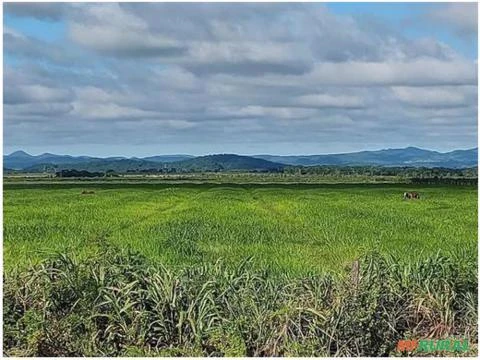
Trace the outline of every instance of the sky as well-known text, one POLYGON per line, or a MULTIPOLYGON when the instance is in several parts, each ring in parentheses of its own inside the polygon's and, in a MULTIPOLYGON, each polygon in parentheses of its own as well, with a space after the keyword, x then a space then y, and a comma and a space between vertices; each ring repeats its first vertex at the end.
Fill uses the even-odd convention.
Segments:
POLYGON ((4 152, 9 153, 20 149, 33 154, 48 153, 100 156, 144 156, 166 154, 185 154, 200 155, 218 153, 294 155, 336 153, 413 146, 440 151, 477 147, 477 3, 108 3, 4 3, 4 152))

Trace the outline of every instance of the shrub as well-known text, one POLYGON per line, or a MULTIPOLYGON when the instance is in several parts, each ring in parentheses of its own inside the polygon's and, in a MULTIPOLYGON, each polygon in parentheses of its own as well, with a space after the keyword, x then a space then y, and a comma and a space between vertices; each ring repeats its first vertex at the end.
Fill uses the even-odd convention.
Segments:
POLYGON ((358 279, 353 284, 348 270, 343 277, 335 278, 327 275, 298 278, 257 270, 249 258, 235 268, 219 262, 207 265, 196 265, 181 269, 167 268, 160 264, 153 264, 139 254, 104 245, 96 255, 81 261, 65 255, 58 255, 27 271, 7 274, 4 280, 4 351, 7 356, 386 356, 395 354, 396 341, 406 338, 463 336, 476 343, 477 333, 477 279, 474 266, 457 266, 457 260, 437 256, 423 262, 403 264, 391 258, 372 253, 359 260, 360 268, 358 279))

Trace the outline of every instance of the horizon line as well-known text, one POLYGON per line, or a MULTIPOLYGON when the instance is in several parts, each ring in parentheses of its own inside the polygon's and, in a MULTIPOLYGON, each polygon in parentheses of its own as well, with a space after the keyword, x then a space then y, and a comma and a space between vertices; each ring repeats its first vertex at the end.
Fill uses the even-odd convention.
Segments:
POLYGON ((456 151, 465 151, 478 149, 478 146, 467 148, 459 148, 447 151, 440 151, 415 146, 411 146, 388 148, 383 148, 372 150, 362 150, 347 152, 321 153, 303 154, 293 154, 283 155, 263 153, 247 154, 225 152, 225 153, 220 152, 216 153, 207 153, 199 155, 175 153, 169 154, 157 154, 142 156, 110 155, 101 156, 97 155, 81 155, 61 154, 48 152, 45 152, 35 155, 21 149, 12 152, 8 154, 3 153, 3 157, 12 155, 18 152, 24 153, 30 156, 36 157, 48 154, 50 155, 78 157, 93 157, 105 159, 106 158, 118 158, 131 159, 136 158, 141 159, 158 156, 185 156, 198 157, 216 155, 226 155, 249 156, 251 157, 256 156, 277 156, 281 157, 296 156, 298 157, 305 156, 340 155, 345 154, 350 154, 364 152, 372 152, 392 150, 403 150, 411 148, 416 149, 444 154, 456 151))

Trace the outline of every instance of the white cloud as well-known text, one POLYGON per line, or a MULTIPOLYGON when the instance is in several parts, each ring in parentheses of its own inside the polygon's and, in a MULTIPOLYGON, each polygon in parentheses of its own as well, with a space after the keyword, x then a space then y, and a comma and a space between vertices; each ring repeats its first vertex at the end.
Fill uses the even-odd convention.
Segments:
POLYGON ((442 25, 445 25, 453 27, 455 31, 461 34, 468 34, 476 36, 478 25, 478 10, 477 3, 450 3, 433 9, 427 14, 427 18, 442 25))
POLYGON ((315 114, 317 112, 311 109, 291 107, 280 107, 262 106, 250 105, 252 106, 240 107, 234 107, 212 108, 211 113, 215 115, 235 117, 240 117, 238 118, 246 117, 263 118, 263 117, 283 119, 299 119, 306 118, 315 114))
POLYGON ((100 52, 116 55, 122 55, 135 57, 152 56, 162 56, 175 55, 184 51, 183 46, 177 41, 164 34, 153 34, 148 31, 148 26, 143 20, 124 10, 117 4, 97 4, 93 6, 85 6, 83 15, 77 18, 69 24, 70 35, 73 40, 84 46, 100 52))
POLYGON ((100 88, 93 86, 87 86, 83 87, 77 87, 74 89, 77 100, 88 102, 107 102, 112 101, 116 98, 114 95, 100 88))
POLYGON ((450 88, 442 87, 393 87, 392 90, 394 95, 400 100, 405 103, 417 106, 430 107, 450 107, 465 106, 472 103, 468 98, 466 93, 459 87, 450 88))
POLYGON ((339 95, 335 96, 327 94, 310 94, 297 97, 292 103, 297 104, 307 107, 320 108, 356 108, 364 106, 364 101, 360 96, 339 95))
POLYGON ((173 89, 187 91, 192 91, 201 89, 203 85, 201 81, 195 75, 188 71, 178 66, 171 66, 167 67, 155 68, 153 71, 155 77, 151 80, 158 88, 163 89, 173 89))
POLYGON ((35 120, 39 116, 44 117, 59 116, 66 115, 72 112, 73 106, 68 103, 63 103, 48 102, 44 103, 27 103, 19 104, 14 106, 10 105, 5 106, 5 118, 16 117, 20 117, 28 122, 30 120, 35 120))
POLYGON ((221 42, 193 42, 189 44, 189 49, 188 54, 184 60, 186 66, 195 72, 206 73, 239 73, 246 76, 253 76, 265 73, 305 73, 310 69, 313 63, 312 56, 304 45, 300 44, 281 42, 247 41, 223 41, 221 42))
POLYGON ((477 81, 477 71, 476 67, 472 62, 462 61, 443 61, 431 58, 425 58, 412 61, 398 62, 354 62, 332 63, 317 63, 312 73, 309 77, 311 82, 327 85, 361 86, 412 85, 446 85, 475 84, 477 81))
POLYGON ((129 118, 130 119, 135 118, 150 117, 155 115, 155 113, 131 107, 123 106, 113 103, 97 103, 76 101, 72 103, 73 107, 71 114, 73 116, 77 116, 80 118, 95 120, 102 119, 110 119, 112 120, 129 118))
POLYGON ((72 99, 72 91, 65 89, 49 87, 41 85, 34 84, 30 85, 19 85, 5 88, 4 103, 8 104, 29 103, 39 103, 62 102, 67 102, 72 99))
POLYGON ((52 21, 56 21, 62 18, 65 14, 65 8, 70 4, 60 3, 22 3, 6 2, 4 5, 4 9, 5 13, 13 14, 16 16, 21 16, 32 17, 43 20, 52 21))

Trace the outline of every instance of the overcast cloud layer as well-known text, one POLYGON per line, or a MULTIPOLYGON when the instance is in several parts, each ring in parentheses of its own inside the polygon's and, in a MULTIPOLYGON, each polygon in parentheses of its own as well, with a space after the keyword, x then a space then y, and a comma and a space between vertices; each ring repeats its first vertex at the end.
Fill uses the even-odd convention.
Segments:
POLYGON ((477 4, 430 4, 405 20, 405 32, 390 24, 387 18, 336 13, 326 4, 127 4, 21 4, 6 3, 4 9, 4 148, 6 152, 22 149, 35 153, 50 152, 77 154, 138 156, 169 153, 314 154, 394 147, 415 146, 446 151, 477 146, 477 59, 470 57, 460 49, 477 47, 477 4))

